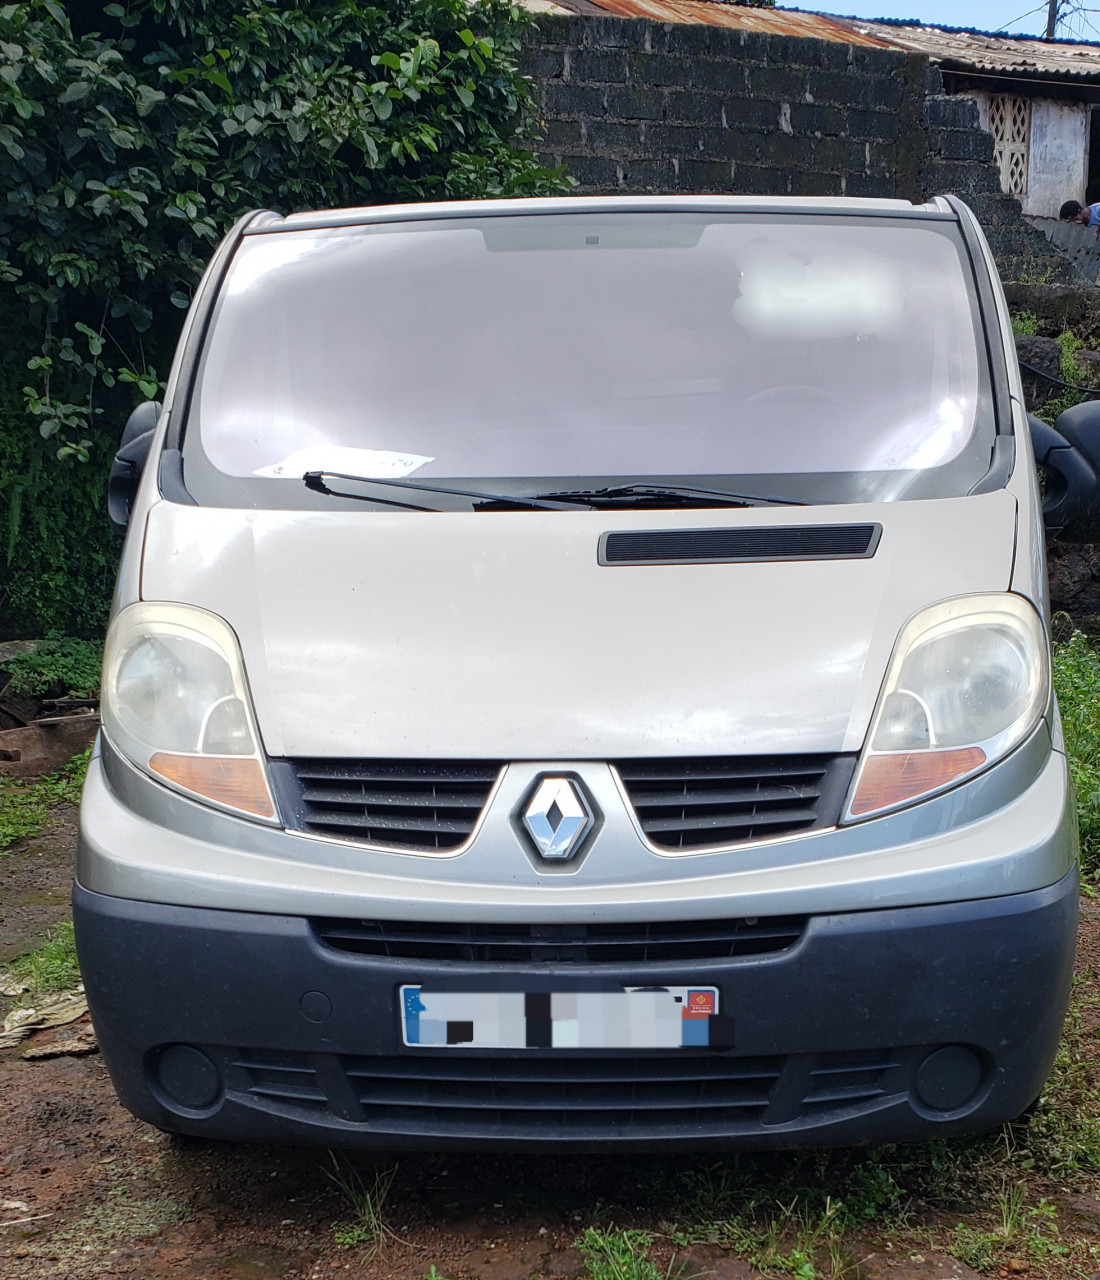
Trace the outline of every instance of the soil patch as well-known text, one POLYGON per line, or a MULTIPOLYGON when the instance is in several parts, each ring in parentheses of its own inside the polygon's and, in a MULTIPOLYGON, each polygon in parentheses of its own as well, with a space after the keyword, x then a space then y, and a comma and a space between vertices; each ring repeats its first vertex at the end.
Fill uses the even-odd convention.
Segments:
POLYGON ((54 810, 50 824, 40 836, 19 843, 9 851, 0 854, 0 875, 4 886, 0 901, 0 965, 39 947, 52 927, 70 918, 70 895, 75 866, 76 811, 67 807, 54 810))

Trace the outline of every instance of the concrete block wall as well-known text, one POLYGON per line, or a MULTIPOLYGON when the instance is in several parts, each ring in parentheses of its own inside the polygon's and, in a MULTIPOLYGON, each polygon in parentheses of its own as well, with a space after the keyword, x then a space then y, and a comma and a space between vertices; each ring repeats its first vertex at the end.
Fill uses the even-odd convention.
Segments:
POLYGON ((966 200, 980 221, 996 260, 1003 280, 1084 288, 1089 283, 1068 257, 1053 247, 1045 235, 1022 217, 1020 200, 1002 191, 991 136, 980 125, 978 104, 971 98, 944 94, 940 73, 930 67, 925 77, 922 120, 923 148, 920 183, 924 195, 951 191, 966 200))
POLYGON ((993 249, 1008 270, 1062 279, 1067 268, 1048 242, 1022 222, 1017 201, 1001 195, 990 136, 979 127, 975 103, 943 95, 940 78, 922 55, 715 26, 659 23, 632 18, 543 16, 525 52, 525 71, 536 81, 543 139, 536 149, 546 164, 564 165, 578 182, 577 193, 733 193, 775 195, 844 195, 920 199, 931 193, 953 191, 982 206, 999 242, 993 249))

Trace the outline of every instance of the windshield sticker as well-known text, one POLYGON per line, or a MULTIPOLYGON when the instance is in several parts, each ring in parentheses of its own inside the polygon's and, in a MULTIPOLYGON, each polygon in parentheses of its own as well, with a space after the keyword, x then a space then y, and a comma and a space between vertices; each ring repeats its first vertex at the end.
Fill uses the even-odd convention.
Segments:
POLYGON ((834 338, 879 336, 886 339, 900 336, 905 290, 897 270, 883 259, 869 254, 830 251, 806 261, 768 241, 759 240, 745 247, 735 259, 741 271, 740 296, 733 302, 733 318, 753 335, 773 340, 801 341, 834 338))
POLYGON ((307 471, 343 472, 370 478, 386 479, 407 477, 435 459, 431 457, 385 450, 368 449, 321 443, 300 448, 279 462, 256 469, 252 474, 258 477, 300 479, 307 471))

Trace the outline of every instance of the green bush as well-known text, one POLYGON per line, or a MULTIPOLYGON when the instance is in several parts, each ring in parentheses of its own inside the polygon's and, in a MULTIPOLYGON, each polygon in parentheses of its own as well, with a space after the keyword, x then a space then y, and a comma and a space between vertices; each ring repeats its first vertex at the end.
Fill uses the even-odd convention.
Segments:
POLYGON ((6 532, 4 617, 88 634, 101 625, 109 597, 110 566, 116 555, 100 511, 104 480, 125 416, 136 401, 156 397, 196 281, 216 241, 243 212, 439 198, 544 194, 565 189, 564 176, 540 167, 526 148, 531 96, 515 62, 527 16, 503 0, 393 0, 383 8, 356 1, 132 0, 102 7, 51 0, 0 5, 0 251, 0 519, 6 532))
POLYGON ((98 641, 51 635, 39 644, 34 651, 17 655, 6 662, 3 667, 12 675, 9 686, 12 692, 43 697, 58 697, 68 693, 80 696, 95 696, 98 692, 104 647, 98 641))

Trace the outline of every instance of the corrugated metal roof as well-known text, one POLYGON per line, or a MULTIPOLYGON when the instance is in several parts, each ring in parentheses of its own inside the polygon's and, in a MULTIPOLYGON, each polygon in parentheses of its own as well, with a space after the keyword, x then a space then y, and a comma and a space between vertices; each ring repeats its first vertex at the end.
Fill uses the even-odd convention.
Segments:
POLYGON ((543 12, 565 11, 589 15, 604 14, 626 18, 643 18, 661 22, 722 26, 769 34, 778 34, 817 39, 869 47, 886 48, 894 47, 890 41, 875 34, 856 31, 850 22, 827 15, 800 11, 754 7, 715 0, 549 0, 524 0, 526 7, 543 12))
POLYGON ((926 54, 948 69, 971 70, 1023 78, 1082 79, 1100 79, 1100 44, 1007 36, 966 29, 942 28, 920 24, 873 21, 849 18, 834 18, 835 22, 861 36, 877 38, 892 47, 926 54))
POLYGON ((792 9, 753 7, 721 0, 521 0, 533 9, 594 15, 605 14, 628 18, 647 18, 655 21, 723 26, 757 32, 805 37, 870 47, 889 48, 926 54, 948 69, 1025 78, 1100 81, 1100 44, 1007 36, 963 28, 946 28, 896 21, 873 21, 792 9))

